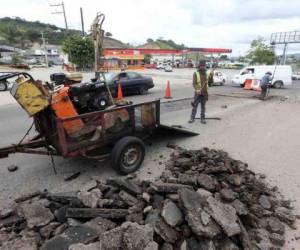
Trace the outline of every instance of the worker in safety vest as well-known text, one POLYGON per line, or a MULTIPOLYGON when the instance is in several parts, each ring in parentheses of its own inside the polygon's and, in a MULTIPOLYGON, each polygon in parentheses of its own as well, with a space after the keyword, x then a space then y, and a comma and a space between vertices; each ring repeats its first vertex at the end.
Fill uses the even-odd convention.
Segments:
POLYGON ((195 90, 195 93, 194 100, 192 103, 192 107, 191 118, 188 123, 192 123, 194 122, 197 111, 198 105, 201 104, 201 122, 202 124, 206 124, 205 117, 205 106, 208 99, 208 84, 206 72, 206 62, 204 61, 200 61, 198 66, 198 70, 194 73, 193 78, 193 86, 195 90))

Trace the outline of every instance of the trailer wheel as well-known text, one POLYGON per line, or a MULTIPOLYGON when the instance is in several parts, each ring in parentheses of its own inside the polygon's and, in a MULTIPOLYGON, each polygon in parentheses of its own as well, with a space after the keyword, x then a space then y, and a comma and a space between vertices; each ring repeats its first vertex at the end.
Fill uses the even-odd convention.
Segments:
POLYGON ((6 91, 8 87, 7 82, 5 81, 0 81, 0 91, 6 91))
POLYGON ((111 155, 111 164, 114 169, 119 173, 125 175, 133 172, 137 170, 141 165, 144 159, 145 153, 145 146, 143 142, 138 138, 136 137, 128 136, 121 139, 117 142, 113 148, 111 155))

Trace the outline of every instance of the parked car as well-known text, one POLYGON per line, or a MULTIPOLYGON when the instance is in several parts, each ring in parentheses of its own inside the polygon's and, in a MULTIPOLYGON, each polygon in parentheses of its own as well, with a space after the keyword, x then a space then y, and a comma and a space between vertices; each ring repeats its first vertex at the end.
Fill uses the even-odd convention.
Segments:
POLYGON ((164 67, 164 71, 167 72, 172 72, 173 70, 172 66, 171 65, 167 65, 164 67))
POLYGON ((292 80, 300 80, 300 72, 295 72, 292 76, 292 80))
POLYGON ((29 64, 29 68, 31 69, 36 68, 47 68, 47 65, 44 63, 38 63, 34 64, 29 64))
POLYGON ((0 91, 6 91, 8 89, 8 85, 9 85, 8 81, 4 80, 0 80, 0 91))
POLYGON ((149 91, 148 90, 154 87, 153 79, 150 77, 142 76, 141 74, 134 72, 127 71, 125 72, 116 73, 114 72, 110 72, 105 74, 106 79, 107 83, 109 86, 113 91, 113 92, 117 93, 118 84, 120 83, 122 88, 123 94, 137 93, 141 94, 145 94, 149 91))
POLYGON ((166 65, 167 64, 157 64, 156 69, 164 69, 166 65))
POLYGON ((16 73, 14 72, 0 72, 0 91, 5 91, 11 87, 13 83, 5 79, 4 78, 9 75, 16 73), (4 79, 1 79, 2 78, 4 79))
POLYGON ((233 84, 237 84, 243 87, 245 83, 246 79, 261 79, 264 75, 265 73, 269 71, 273 74, 272 77, 272 86, 275 88, 280 88, 286 85, 291 85, 292 83, 292 71, 291 66, 285 65, 262 65, 258 66, 248 66, 241 70, 239 74, 235 75, 232 81, 233 84))
POLYGON ((213 79, 213 83, 214 85, 216 84, 221 85, 221 86, 225 84, 227 80, 227 78, 226 74, 223 73, 219 71, 214 71, 213 79))
POLYGON ((18 63, 20 64, 12 64, 9 66, 13 68, 24 69, 29 70, 30 68, 28 64, 22 63, 18 63))
POLYGON ((144 67, 148 69, 155 69, 157 65, 155 64, 145 64, 144 67))

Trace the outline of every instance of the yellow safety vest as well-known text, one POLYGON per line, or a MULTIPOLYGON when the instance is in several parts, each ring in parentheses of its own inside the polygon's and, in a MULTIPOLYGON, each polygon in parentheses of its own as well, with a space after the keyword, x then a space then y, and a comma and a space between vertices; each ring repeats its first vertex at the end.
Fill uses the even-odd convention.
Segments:
MULTIPOLYGON (((199 71, 197 71, 195 72, 196 76, 196 84, 195 89, 198 90, 202 90, 200 89, 204 88, 204 84, 202 87, 201 79, 199 71)), ((206 80, 206 84, 207 86, 207 82, 206 80)))

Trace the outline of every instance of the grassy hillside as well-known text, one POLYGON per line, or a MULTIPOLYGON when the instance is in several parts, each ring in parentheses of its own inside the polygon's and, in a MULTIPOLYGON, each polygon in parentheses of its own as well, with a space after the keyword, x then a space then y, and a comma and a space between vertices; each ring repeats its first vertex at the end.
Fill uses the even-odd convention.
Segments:
POLYGON ((181 45, 176 43, 172 40, 156 39, 155 41, 151 39, 148 39, 146 44, 142 45, 143 46, 138 46, 139 48, 152 49, 184 49, 186 45, 182 44, 181 45))
MULTIPOLYGON (((49 44, 58 45, 62 45, 63 41, 68 37, 76 35, 80 35, 80 30, 69 30, 67 31, 63 28, 58 27, 54 25, 42 23, 38 21, 33 22, 31 21, 27 21, 18 17, 14 18, 4 17, 6 18, 0 18, 0 43, 25 49, 31 46, 35 42, 42 43, 41 32, 43 32, 46 39, 49 44)), ((174 41, 161 39, 160 38, 155 40, 148 39, 146 44, 139 46, 139 48, 160 49, 182 49, 186 47, 182 44, 176 44, 174 41)), ((104 40, 104 46, 108 48, 131 48, 132 46, 110 37, 106 37, 104 40)))
POLYGON ((47 40, 49 44, 61 45, 63 41, 67 36, 74 35, 79 35, 81 31, 75 30, 68 30, 66 33, 66 30, 50 24, 41 23, 38 21, 33 22, 29 21, 19 18, 10 18, 6 17, 4 18, 0 18, 0 36, 2 39, 2 43, 9 45, 23 47, 21 48, 26 48, 30 43, 37 42, 41 43, 41 32, 44 32, 44 35, 47 40))

